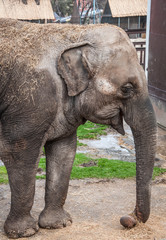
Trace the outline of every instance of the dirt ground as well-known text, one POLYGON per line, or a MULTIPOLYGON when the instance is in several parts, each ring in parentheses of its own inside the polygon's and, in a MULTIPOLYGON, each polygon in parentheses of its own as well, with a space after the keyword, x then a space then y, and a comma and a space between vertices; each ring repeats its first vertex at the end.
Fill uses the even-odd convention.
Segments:
MULTIPOLYGON (((132 211, 135 205, 135 180, 133 179, 119 180, 121 179, 103 180, 88 179, 84 180, 71 180, 67 200, 65 205, 65 209, 70 212, 73 218, 73 224, 63 229, 55 230, 50 230, 40 229, 37 234, 29 238, 32 240, 141 240, 162 240, 166 239, 166 175, 164 175, 153 182, 152 187, 152 191, 151 216, 146 224, 140 224, 133 229, 127 230, 122 227, 119 222, 120 217, 132 211)), ((0 210, 1 214, 0 219, 0 240, 5 240, 9 239, 5 235, 3 229, 3 224, 8 213, 10 205, 10 193, 8 185, 1 185, 0 188, 0 210)), ((44 190, 45 180, 38 180, 36 183, 36 193, 34 206, 32 210, 32 215, 37 219, 38 216, 44 205, 44 190)))
MULTIPOLYGON (((135 179, 128 179, 122 180, 118 179, 106 180, 91 179, 81 180, 71 180, 69 188, 68 196, 66 201, 65 208, 71 215, 73 219, 72 225, 65 228, 64 229, 52 230, 39 229, 39 232, 35 235, 29 238, 23 238, 21 239, 38 240, 150 240, 166 240, 166 174, 157 178, 152 184, 152 190, 151 213, 149 220, 144 224, 140 224, 132 229, 125 229, 119 224, 120 217, 132 212, 135 206, 135 179)), ((9 185, 0 185, 0 240, 5 240, 9 239, 5 235, 3 229, 3 225, 9 211, 10 205, 10 194, 9 185)), ((36 192, 34 205, 32 211, 32 215, 37 219, 44 206, 44 194, 45 180, 38 180, 36 183, 36 192)), ((156 164, 162 167, 166 167, 166 132, 159 129, 158 147, 156 164)), ((95 150, 97 153, 97 157, 100 157, 100 150, 95 150)), ((94 157, 94 153, 91 148, 91 152, 94 157)))

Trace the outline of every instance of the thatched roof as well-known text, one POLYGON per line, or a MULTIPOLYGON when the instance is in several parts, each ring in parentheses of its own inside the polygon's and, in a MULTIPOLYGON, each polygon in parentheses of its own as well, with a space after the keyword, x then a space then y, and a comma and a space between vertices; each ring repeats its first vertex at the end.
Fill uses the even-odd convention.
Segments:
POLYGON ((146 16, 147 14, 147 0, 108 0, 109 5, 111 10, 112 16, 113 17, 120 17, 137 16, 146 16))
POLYGON ((0 18, 6 18, 21 19, 26 20, 45 19, 54 19, 54 16, 50 0, 40 0, 40 5, 37 5, 35 0, 27 0, 27 4, 24 4, 22 1, 18 0, 0 0, 0 18))

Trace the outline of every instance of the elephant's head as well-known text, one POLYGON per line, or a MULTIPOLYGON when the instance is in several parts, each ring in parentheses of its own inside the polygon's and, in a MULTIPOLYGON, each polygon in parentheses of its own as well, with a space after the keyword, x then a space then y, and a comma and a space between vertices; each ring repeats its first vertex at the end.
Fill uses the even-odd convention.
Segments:
MULTIPOLYGON (((136 190, 137 194, 136 207, 133 215, 139 220, 144 222, 148 219, 150 211, 150 183, 152 175, 154 162, 156 142, 156 122, 154 112, 148 95, 147 84, 144 72, 138 61, 137 54, 133 45, 123 31, 117 28, 110 26, 103 26, 105 27, 92 28, 82 37, 84 41, 73 45, 63 52, 59 59, 58 66, 59 73, 64 80, 67 86, 68 95, 76 98, 76 106, 81 116, 96 123, 109 124, 120 133, 125 134, 123 127, 123 118, 128 123, 132 130, 134 138, 136 151, 136 171, 137 185, 136 190)), ((128 226, 127 222, 122 224, 128 226)))

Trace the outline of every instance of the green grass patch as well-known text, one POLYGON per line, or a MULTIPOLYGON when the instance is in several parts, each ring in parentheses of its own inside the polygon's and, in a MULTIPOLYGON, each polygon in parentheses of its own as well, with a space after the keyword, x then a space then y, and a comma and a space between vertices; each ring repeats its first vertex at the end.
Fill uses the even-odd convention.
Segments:
POLYGON ((87 146, 87 144, 80 143, 77 139, 77 146, 87 146))
POLYGON ((107 135, 106 128, 107 130, 108 126, 99 124, 96 124, 89 121, 87 121, 84 125, 80 125, 77 130, 77 135, 78 139, 95 139, 99 138, 99 136, 103 135, 107 135))
POLYGON ((39 175, 41 176, 36 176, 36 179, 46 179, 46 175, 39 175))
POLYGON ((40 158, 39 166, 38 167, 43 169, 43 171, 46 171, 46 158, 44 157, 42 158, 40 158))
POLYGON ((124 178, 135 177, 136 173, 135 168, 135 163, 125 162, 117 160, 99 159, 93 159, 89 158, 83 154, 77 154, 75 160, 72 171, 71 175, 71 179, 75 179, 94 178, 124 178), (97 164, 96 166, 88 167, 80 167, 81 164, 90 162, 90 161, 94 160, 97 164))
MULTIPOLYGON (((80 154, 76 154, 76 156, 71 175, 71 179, 75 179, 94 178, 109 178, 107 179, 114 178, 122 178, 120 179, 135 177, 136 175, 136 164, 131 162, 126 162, 118 160, 110 160, 102 158, 100 159, 94 159, 89 158, 83 154, 78 153, 80 154), (93 160, 98 164, 96 166, 88 167, 80 167, 80 164, 85 163, 92 161, 93 160)), ((155 167, 153 173, 153 179, 155 179, 155 177, 160 175, 166 172, 166 169, 155 167)))
MULTIPOLYGON (((82 153, 81 153, 76 154, 76 155, 72 170, 71 177, 71 179, 75 179, 94 178, 101 178, 105 179, 118 178, 122 179, 127 178, 131 178, 136 176, 136 164, 131 162, 126 162, 118 160, 110 160, 102 158, 100 159, 93 159, 89 157, 82 153), (92 162, 93 160, 96 164, 95 166, 87 167, 82 167, 81 164, 86 163, 92 162)), ((8 178, 5 166, 1 166, 0 169, 0 184, 4 183, 8 183, 8 178)), ((153 179, 155 179, 155 177, 160 175, 166 172, 166 169, 155 167, 153 173, 153 179)), ((45 173, 46 169, 45 158, 40 158, 39 168, 42 168, 45 173)), ((45 174, 41 175, 36 177, 38 179, 45 179, 45 174)))
MULTIPOLYGON (((76 155, 71 174, 71 179, 75 179, 94 178, 104 178, 108 179, 115 178, 120 178, 122 179, 127 178, 131 178, 136 176, 136 164, 131 162, 126 162, 118 160, 110 160, 102 158, 100 159, 93 159, 89 157, 82 153, 81 153, 76 154, 76 155), (82 167, 81 164, 85 163, 89 163, 90 161, 94 161, 97 165, 90 167, 82 167)), ((166 169, 155 167, 153 173, 153 179, 155 179, 155 177, 160 175, 166 172, 166 169)), ((43 169, 45 172, 45 158, 42 158, 39 164, 39 167, 43 169)), ((45 178, 44 174, 43 176, 39 176, 36 178, 45 178)))
POLYGON ((153 179, 154 181, 155 177, 159 176, 164 173, 166 172, 166 169, 155 167, 154 166, 153 175, 152 179, 153 179))
POLYGON ((0 184, 5 183, 5 184, 8 183, 8 177, 7 172, 5 166, 0 166, 0 184))

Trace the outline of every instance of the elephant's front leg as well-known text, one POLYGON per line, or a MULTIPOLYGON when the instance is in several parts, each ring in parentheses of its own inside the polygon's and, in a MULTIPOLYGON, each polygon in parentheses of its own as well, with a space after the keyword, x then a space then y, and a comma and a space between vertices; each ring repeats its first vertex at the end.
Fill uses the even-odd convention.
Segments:
POLYGON ((25 143, 27 146, 27 148, 21 151, 17 152, 18 146, 22 147, 21 143, 23 144, 22 140, 15 143, 13 149, 15 146, 15 151, 13 151, 12 158, 11 162, 4 162, 7 169, 11 191, 11 205, 10 212, 5 222, 4 229, 9 238, 13 238, 26 237, 30 236, 34 234, 38 231, 38 224, 31 215, 30 212, 33 204, 35 191, 35 178, 37 167, 37 160, 39 153, 40 146, 38 146, 35 144, 28 144, 25 139, 25 143))
POLYGON ((72 136, 56 141, 51 142, 47 142, 45 146, 46 156, 46 183, 45 204, 45 208, 41 213, 39 219, 39 223, 40 227, 47 228, 61 228, 71 224, 72 220, 70 216, 63 208, 66 198, 68 189, 69 181, 76 150, 76 132, 72 136))

